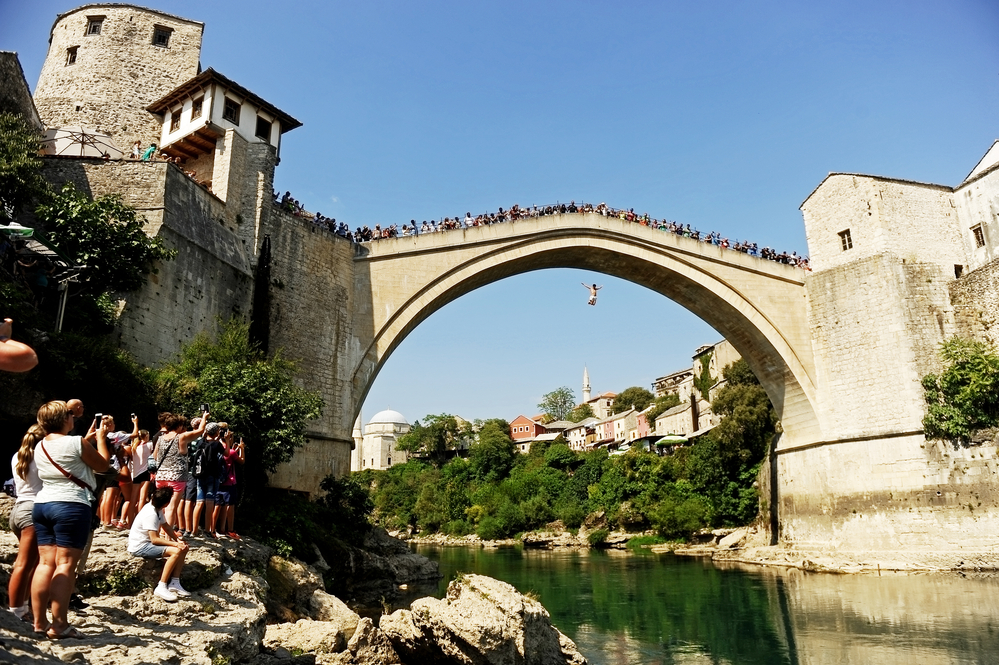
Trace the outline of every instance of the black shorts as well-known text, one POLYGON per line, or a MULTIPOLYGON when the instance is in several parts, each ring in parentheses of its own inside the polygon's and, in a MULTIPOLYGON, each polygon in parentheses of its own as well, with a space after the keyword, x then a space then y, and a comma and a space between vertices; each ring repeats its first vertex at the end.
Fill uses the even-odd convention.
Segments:
POLYGON ((196 502, 197 498, 197 480, 191 476, 187 481, 186 488, 183 498, 186 501, 196 502))
POLYGON ((140 484, 146 482, 150 480, 150 472, 147 470, 132 479, 133 484, 140 484))

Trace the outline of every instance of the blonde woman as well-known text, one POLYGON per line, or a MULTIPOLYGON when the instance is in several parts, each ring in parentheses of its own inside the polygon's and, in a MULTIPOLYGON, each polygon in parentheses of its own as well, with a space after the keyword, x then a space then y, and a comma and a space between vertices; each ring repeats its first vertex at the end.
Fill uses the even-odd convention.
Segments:
POLYGON ((108 471, 110 455, 106 435, 112 425, 106 415, 96 429, 96 447, 77 436, 68 436, 74 425, 74 415, 62 400, 45 403, 38 411, 37 420, 40 430, 29 430, 28 435, 37 440, 35 461, 42 487, 36 496, 32 515, 38 544, 39 560, 31 585, 31 595, 35 632, 55 639, 84 637, 82 633, 68 623, 69 600, 75 581, 77 564, 88 542, 96 481, 94 473, 108 471), (48 621, 47 610, 51 601, 52 621, 48 621))
POLYGON ((38 562, 38 550, 32 514, 35 497, 42 487, 34 459, 35 447, 38 441, 44 437, 47 432, 38 424, 34 424, 23 437, 20 449, 12 458, 11 463, 16 494, 16 501, 9 518, 10 529, 18 539, 18 553, 12 569, 8 589, 10 611, 20 618, 26 621, 29 607, 30 586, 33 572, 38 562))

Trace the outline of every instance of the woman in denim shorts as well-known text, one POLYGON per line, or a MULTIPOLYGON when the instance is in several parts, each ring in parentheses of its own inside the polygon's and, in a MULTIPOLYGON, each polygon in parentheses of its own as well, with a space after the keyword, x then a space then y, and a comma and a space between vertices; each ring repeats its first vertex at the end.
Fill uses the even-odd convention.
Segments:
MULTIPOLYGON (((81 633, 68 623, 68 604, 75 580, 77 565, 90 535, 93 494, 96 484, 94 471, 103 472, 109 468, 110 453, 106 436, 110 426, 110 418, 104 417, 94 433, 96 446, 78 436, 68 436, 74 425, 74 417, 63 401, 53 401, 42 406, 37 413, 38 424, 46 435, 37 443, 34 457, 42 487, 36 496, 32 514, 40 557, 31 585, 31 592, 35 632, 54 639, 83 637, 81 633), (51 600, 52 622, 48 623, 47 610, 51 600)), ((39 430, 29 430, 28 436, 36 437, 39 430)))

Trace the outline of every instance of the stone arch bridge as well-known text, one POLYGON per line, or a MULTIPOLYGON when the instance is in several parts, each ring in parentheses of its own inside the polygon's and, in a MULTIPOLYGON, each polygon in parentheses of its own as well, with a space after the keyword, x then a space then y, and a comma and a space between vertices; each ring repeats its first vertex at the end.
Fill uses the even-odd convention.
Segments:
POLYGON ((586 269, 618 277, 646 287, 682 305, 712 326, 744 356, 765 387, 784 425, 783 445, 816 442, 821 430, 817 414, 815 372, 807 317, 803 270, 597 213, 573 213, 522 219, 515 222, 382 240, 358 246, 354 258, 353 338, 350 359, 350 418, 355 417, 378 373, 394 349, 424 320, 448 303, 484 285, 527 271, 562 267, 586 269))

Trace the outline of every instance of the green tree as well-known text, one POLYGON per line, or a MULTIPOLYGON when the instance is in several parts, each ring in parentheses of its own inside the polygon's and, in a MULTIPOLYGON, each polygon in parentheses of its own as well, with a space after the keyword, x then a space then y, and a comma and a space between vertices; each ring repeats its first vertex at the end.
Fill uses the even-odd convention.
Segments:
POLYGON ((156 261, 171 259, 176 256, 176 250, 168 249, 161 239, 148 236, 143 229, 145 220, 117 194, 102 196, 92 200, 69 183, 37 208, 36 215, 46 229, 51 242, 57 249, 80 265, 86 266, 81 275, 85 291, 96 297, 108 292, 134 291, 144 284, 147 274, 154 271, 156 261))
POLYGON ((595 413, 591 405, 587 403, 583 403, 574 408, 570 413, 566 419, 572 422, 577 423, 587 418, 595 417, 595 413))
POLYGON ((414 454, 424 455, 438 467, 442 465, 447 455, 447 451, 455 448, 467 437, 468 433, 458 422, 455 416, 447 414, 427 415, 422 422, 416 421, 409 432, 398 439, 395 447, 399 450, 414 454))
POLYGON ((927 413, 923 421, 925 435, 929 438, 954 440, 967 444, 975 430, 999 425, 999 355, 986 345, 980 342, 954 337, 942 344, 939 353, 946 366, 941 375, 929 374, 922 379, 927 405, 927 413))
POLYGON ((478 439, 471 447, 469 453, 469 462, 472 474, 475 478, 488 482, 498 481, 506 477, 512 468, 517 454, 515 445, 509 434, 509 424, 499 419, 491 419, 484 422, 478 433, 478 439))
POLYGON ((213 420, 228 422, 233 430, 246 438, 245 488, 250 492, 259 492, 266 484, 267 474, 274 471, 278 465, 291 459, 295 450, 305 443, 306 423, 321 416, 324 405, 320 394, 297 387, 292 379, 298 366, 277 353, 269 359, 249 341, 247 324, 234 319, 220 324, 217 335, 200 334, 182 349, 179 359, 155 371, 155 378, 160 405, 167 410, 191 414, 198 413, 200 403, 208 403, 213 420))
POLYGON ((655 420, 663 413, 669 409, 679 405, 681 400, 676 393, 667 393, 667 394, 655 399, 654 406, 646 415, 650 428, 654 428, 655 420))
POLYGON ((612 407, 612 413, 619 413, 634 407, 638 411, 642 411, 654 401, 655 397, 650 391, 638 386, 634 386, 625 389, 615 397, 612 407))
POLYGON ((6 111, 0 113, 0 223, 14 220, 25 206, 35 200, 41 200, 48 194, 49 186, 42 176, 42 160, 39 156, 42 136, 19 115, 6 111))
POLYGON ((565 420, 573 410, 575 406, 575 398, 573 390, 567 386, 563 386, 542 396, 542 400, 537 406, 551 421, 556 420, 565 420))

